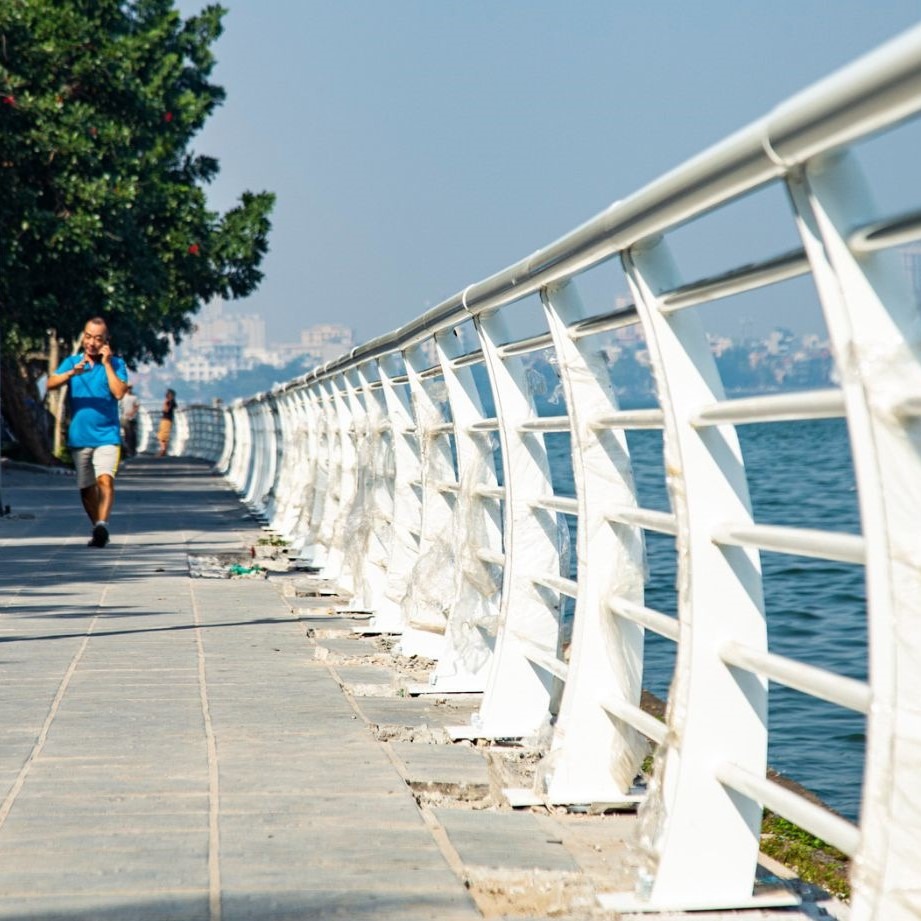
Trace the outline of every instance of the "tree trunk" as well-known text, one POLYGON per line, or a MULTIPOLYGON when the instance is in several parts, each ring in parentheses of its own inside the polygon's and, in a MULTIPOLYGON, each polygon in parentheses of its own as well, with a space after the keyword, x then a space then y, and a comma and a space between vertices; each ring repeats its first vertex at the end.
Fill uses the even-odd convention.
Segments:
MULTIPOLYGON (((53 453, 55 457, 60 457, 63 444, 63 416, 65 391, 62 387, 46 395, 48 408, 53 417, 53 453)), ((49 334, 49 346, 48 375, 50 376, 60 363, 60 345, 56 330, 52 329, 49 334)))
POLYGON ((56 463, 50 444, 50 432, 47 420, 48 415, 40 398, 35 384, 31 379, 26 368, 15 357, 4 355, 0 364, 0 394, 3 414, 21 449, 22 459, 45 465, 56 463))

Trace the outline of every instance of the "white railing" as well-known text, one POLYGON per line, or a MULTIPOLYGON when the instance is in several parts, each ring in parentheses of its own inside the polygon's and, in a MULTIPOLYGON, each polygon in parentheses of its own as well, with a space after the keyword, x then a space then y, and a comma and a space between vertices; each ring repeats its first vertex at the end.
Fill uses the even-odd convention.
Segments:
POLYGON ((175 452, 210 458, 271 527, 353 597, 351 607, 374 611, 372 630, 400 634, 400 651, 437 660, 429 690, 483 692, 479 713, 457 736, 529 738, 553 731, 536 792, 548 803, 627 802, 649 738, 657 744, 654 770, 640 815, 643 855, 635 892, 611 895, 604 904, 626 910, 752 906, 762 809, 766 806, 853 856, 853 920, 921 918, 921 529, 921 315, 894 247, 921 238, 921 213, 885 218, 874 211, 852 146, 921 111, 921 29, 914 30, 780 106, 770 114, 508 269, 470 286, 400 329, 277 389, 224 409, 190 407, 180 412, 175 452), (836 361, 840 389, 727 401, 697 308, 727 296, 779 284, 806 273, 815 280, 836 361), (846 417, 859 495, 862 536, 762 524, 754 520, 736 424, 846 417), (857 681, 769 651, 759 552, 807 555, 866 567, 869 681, 857 681), (766 778, 768 680, 867 715, 864 795, 858 823, 852 823, 766 778), (770 185, 785 191, 803 247, 696 282, 684 282, 670 253, 669 233, 770 185), (658 409, 620 408, 600 345, 611 331, 632 325, 643 329, 659 401, 658 409), (662 427, 670 510, 644 509, 637 500, 625 432, 662 427), (674 536, 677 555, 677 618, 645 606, 645 532, 674 536), (676 643, 676 662, 664 724, 640 709, 645 630, 676 643), (591 315, 576 292, 582 276, 619 263, 632 297, 631 305, 591 315), (533 361, 535 352, 550 356, 560 380, 565 414, 540 415, 533 361), (547 448, 560 431, 570 440, 573 495, 556 492, 547 448), (570 521, 575 521, 575 566, 567 558, 570 521), (523 315, 543 329, 512 332, 523 315))

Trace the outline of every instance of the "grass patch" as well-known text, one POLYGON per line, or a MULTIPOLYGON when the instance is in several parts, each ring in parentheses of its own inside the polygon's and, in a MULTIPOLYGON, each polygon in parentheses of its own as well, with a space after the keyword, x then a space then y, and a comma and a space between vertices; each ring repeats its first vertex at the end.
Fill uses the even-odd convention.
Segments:
POLYGON ((288 545, 287 541, 279 537, 273 536, 271 537, 263 537, 258 539, 257 544, 261 546, 284 547, 288 545))
POLYGON ((845 854, 813 835, 778 815, 765 810, 760 845, 762 852, 775 859, 794 872, 804 881, 820 887, 835 897, 845 900, 850 898, 851 890, 848 876, 849 870, 849 860, 845 854))

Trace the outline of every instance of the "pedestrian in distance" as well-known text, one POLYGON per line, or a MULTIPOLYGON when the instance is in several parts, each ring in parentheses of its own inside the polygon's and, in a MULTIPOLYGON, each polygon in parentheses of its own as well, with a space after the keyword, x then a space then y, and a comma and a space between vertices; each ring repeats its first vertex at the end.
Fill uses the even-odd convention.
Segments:
POLYGON ((176 405, 175 391, 171 389, 167 389, 162 409, 160 422, 157 436, 160 447, 158 454, 161 457, 166 455, 171 433, 176 405))
POLYGON ((137 429, 140 400, 133 392, 133 384, 127 383, 127 394, 119 401, 124 451, 126 458, 134 457, 137 453, 137 429))
POLYGON ((113 507, 115 490, 114 484, 120 453, 119 401, 128 390, 126 365, 122 360, 112 353, 106 321, 99 316, 86 321, 82 337, 82 349, 64 360, 47 381, 48 391, 69 385, 70 422, 67 441, 75 467, 82 504, 92 524, 92 534, 88 546, 103 548, 109 541, 109 516, 113 507))

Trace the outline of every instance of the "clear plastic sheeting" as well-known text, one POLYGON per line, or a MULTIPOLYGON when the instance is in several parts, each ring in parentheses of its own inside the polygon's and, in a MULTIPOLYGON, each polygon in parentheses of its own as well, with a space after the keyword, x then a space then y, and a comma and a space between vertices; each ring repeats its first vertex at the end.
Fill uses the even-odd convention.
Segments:
MULTIPOLYGON (((491 512, 486 501, 476 493, 477 487, 484 484, 495 485, 495 476, 482 453, 475 463, 469 464, 462 478, 454 516, 454 544, 458 549, 458 561, 461 578, 475 589, 480 596, 487 599, 495 595, 501 588, 502 577, 501 568, 495 564, 484 561, 479 555, 480 551, 490 549, 489 514, 499 514, 498 506, 494 501, 490 502, 496 511, 491 512)), ((495 627, 493 623, 491 631, 495 635, 495 627)), ((493 529, 500 527, 497 522, 493 529)), ((488 449, 490 458, 492 449, 488 449)))
POLYGON ((454 466, 447 436, 439 430, 448 415, 447 388, 443 381, 420 381, 413 402, 417 428, 423 434, 419 441, 422 465, 423 500, 421 550, 411 570, 407 592, 400 603, 405 621, 409 626, 426 632, 444 634, 455 599, 456 575, 456 556, 452 536, 452 511, 448 504, 452 499, 437 488, 439 484, 451 481, 454 477, 454 466))
POLYGON ((390 527, 379 504, 380 430, 365 425, 355 432, 356 448, 355 486, 350 505, 345 514, 339 518, 334 545, 343 548, 346 570, 350 573, 353 583, 353 606, 369 609, 374 604, 367 571, 368 563, 374 562, 371 555, 372 535, 377 534, 379 539, 375 543, 387 542, 383 532, 390 527))
MULTIPOLYGON (((499 623, 499 595, 502 584, 502 568, 496 564, 484 561, 479 555, 482 550, 500 550, 490 543, 497 543, 501 525, 490 517, 500 514, 498 503, 477 495, 476 488, 485 483, 495 486, 495 477, 484 455, 480 454, 478 458, 468 463, 461 481, 458 498, 454 508, 452 545, 456 554, 455 583, 452 594, 457 600, 449 623, 450 668, 475 675, 488 664, 499 623)), ((484 445, 483 450, 488 452, 491 459, 491 446, 484 445)))
POLYGON ((417 560, 411 571, 408 590, 401 603, 401 608, 405 622, 415 629, 438 634, 445 633, 454 597, 455 577, 455 562, 453 548, 447 539, 432 543, 426 553, 417 560))

